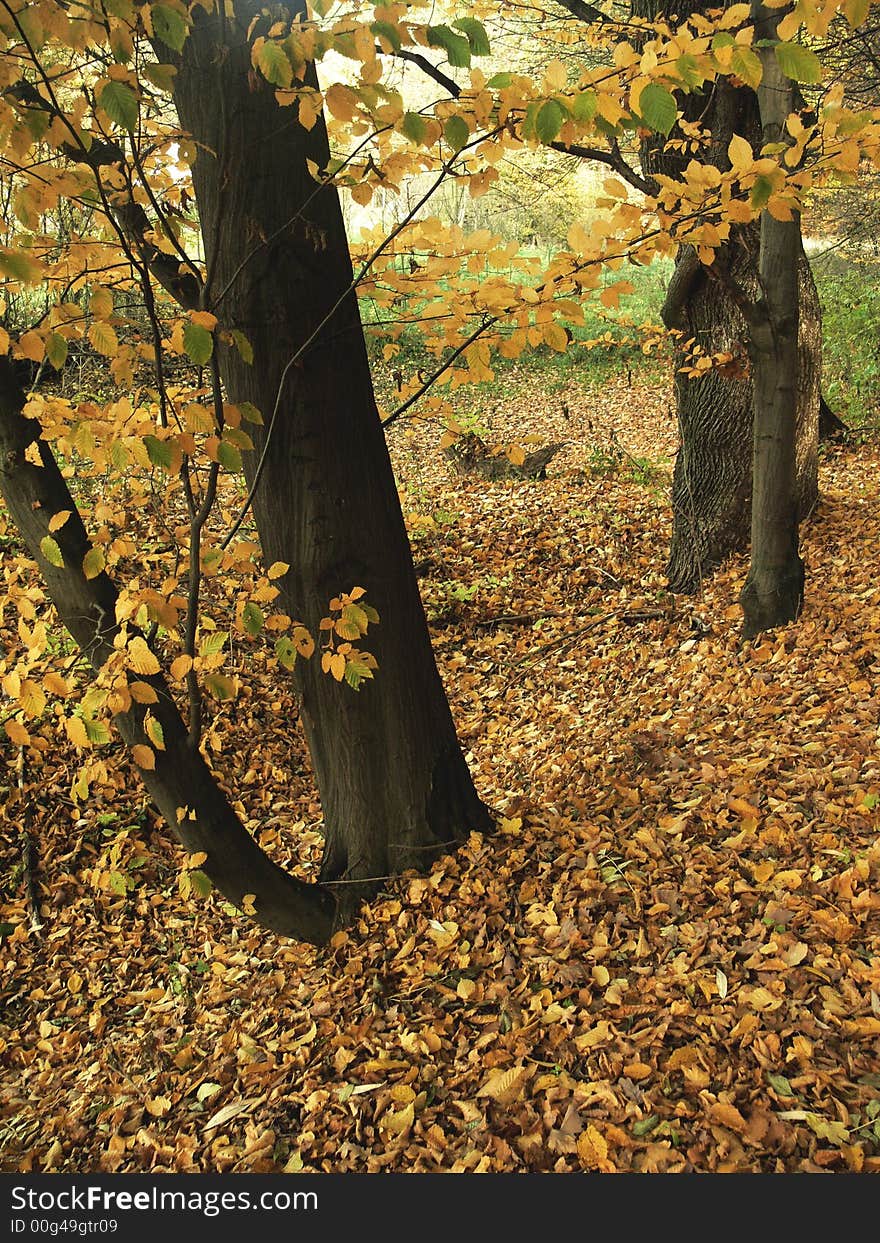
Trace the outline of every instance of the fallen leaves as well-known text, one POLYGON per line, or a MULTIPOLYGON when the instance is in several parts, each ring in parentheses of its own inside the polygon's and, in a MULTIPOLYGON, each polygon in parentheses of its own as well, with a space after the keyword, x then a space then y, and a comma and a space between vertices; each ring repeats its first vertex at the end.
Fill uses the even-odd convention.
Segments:
MULTIPOLYGON (((880 599, 872 557, 880 535, 877 456, 870 444, 823 461, 823 512, 803 530, 810 577, 802 621, 752 648, 740 648, 730 604, 744 571, 734 560, 693 602, 663 595, 668 506, 664 488, 589 467, 603 429, 614 428, 635 457, 675 448, 665 393, 618 384, 601 393, 567 392, 569 419, 557 422, 551 397, 541 412, 541 437, 569 441, 543 482, 490 484, 449 481, 431 429, 394 440, 398 471, 426 523, 412 527, 439 663, 479 791, 499 812, 499 832, 470 840, 425 875, 400 878, 321 952, 270 937, 214 900, 180 896, 180 852, 109 760, 95 775, 87 804, 69 799, 76 751, 28 717, 23 790, 19 791, 16 731, 6 746, 0 958, 4 1167, 11 1170, 187 1171, 880 1171, 880 754, 878 750, 880 599), (23 823, 40 843, 35 873, 43 935, 31 934, 19 842, 23 823)), ((219 705, 208 725, 230 789, 252 831, 280 864, 314 880, 322 851, 320 819, 289 688, 242 660, 235 720, 219 705)), ((514 441, 538 404, 532 382, 494 413, 493 439, 514 441)), ((153 653, 129 646, 129 658, 147 677, 153 653)))

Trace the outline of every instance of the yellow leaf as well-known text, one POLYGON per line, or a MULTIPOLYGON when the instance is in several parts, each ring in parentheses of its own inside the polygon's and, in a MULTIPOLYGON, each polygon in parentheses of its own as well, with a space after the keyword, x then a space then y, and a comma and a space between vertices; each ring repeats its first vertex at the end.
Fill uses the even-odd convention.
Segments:
POLYGON ((191 656, 184 654, 179 656, 171 663, 170 670, 171 675, 174 680, 180 680, 184 679, 191 669, 193 664, 193 660, 191 656))
POLYGON ((23 357, 38 363, 43 360, 45 347, 44 341, 41 335, 35 331, 29 331, 22 335, 18 343, 18 348, 23 357))
POLYGON ((577 1153, 582 1165, 586 1168, 606 1172, 614 1172, 615 1168, 608 1158, 608 1145, 604 1137, 593 1124, 589 1124, 577 1139, 577 1153))
POLYGON ((133 700, 138 703, 151 704, 158 701, 158 696, 156 692, 148 683, 141 681, 132 681, 129 686, 129 691, 133 700))
POLYGON ((88 338, 96 352, 106 357, 114 357, 118 350, 118 340, 112 327, 104 321, 92 323, 88 332, 88 338))
POLYGON ((380 1128, 394 1136, 399 1136, 407 1132, 414 1122, 415 1113, 414 1104, 411 1103, 401 1110, 389 1110, 380 1121, 380 1128))
POLYGON ((276 561, 271 565, 267 571, 267 576, 270 580, 278 578, 287 573, 289 569, 289 564, 280 561, 276 561))
POLYGON ((49 531, 53 533, 58 530, 66 523, 72 512, 71 510, 63 510, 56 513, 50 520, 48 526, 49 531))
POLYGON ((256 913, 256 909, 255 905, 256 899, 256 894, 248 893, 243 895, 241 902, 242 909, 247 915, 254 916, 256 913))
POLYGON ((99 548, 92 547, 85 556, 83 562, 83 573, 86 579, 92 579, 97 577, 105 569, 105 560, 103 551, 99 548))
POLYGON ((147 676, 155 675, 160 672, 160 664, 156 657, 150 650, 144 638, 136 636, 128 645, 128 666, 136 673, 147 676))
POLYGON ((20 706, 28 716, 37 718, 41 716, 46 706, 46 699, 42 688, 33 679, 25 678, 22 683, 18 698, 18 702, 20 706))
POLYGON ((70 993, 74 995, 78 994, 82 989, 84 981, 82 976, 78 972, 74 972, 67 978, 67 988, 70 993))
POLYGON ((19 746, 27 746, 30 742, 30 736, 28 732, 22 724, 16 720, 12 719, 5 722, 5 732, 12 743, 19 746))
POLYGON ((113 295, 107 288, 100 287, 92 290, 89 299, 89 310, 96 319, 108 319, 113 313, 113 295))
POLYGON ((167 1097, 161 1096, 146 1099, 145 1107, 148 1113, 152 1116, 158 1118, 162 1117, 169 1113, 172 1106, 172 1101, 167 1097))
POLYGON ((42 682, 43 688, 50 693, 61 697, 65 697, 70 694, 70 684, 59 674, 51 671, 44 676, 42 682))
POLYGON ((88 748, 90 744, 88 736, 83 720, 77 716, 65 718, 64 726, 68 736, 73 744, 79 748, 88 748))
POLYGON ((132 757, 139 768, 150 771, 155 769, 155 754, 151 748, 142 744, 135 744, 132 748, 132 757))
POLYGON ((733 1105, 719 1101, 712 1104, 709 1110, 709 1115, 712 1120, 729 1129, 739 1133, 744 1133, 748 1127, 746 1121, 740 1112, 733 1105))
POLYGON ((522 1098, 530 1073, 528 1068, 520 1066, 514 1066, 505 1071, 498 1068, 493 1069, 485 1082, 476 1093, 477 1097, 488 1097, 504 1107, 508 1107, 522 1098))
POLYGON ((565 329, 555 322, 550 322, 544 326, 543 333, 543 338, 545 343, 558 352, 563 353, 567 348, 569 340, 568 334, 565 329))
POLYGON ((728 146, 728 156, 733 170, 739 173, 753 165, 754 159, 751 144, 744 138, 734 134, 728 146))
POLYGON ((344 678, 346 663, 345 656, 340 653, 334 653, 328 662, 329 670, 335 680, 340 681, 344 678))
POLYGON ((194 323, 205 329, 209 332, 213 332, 217 325, 218 321, 217 316, 207 311, 194 311, 190 313, 190 320, 194 323))

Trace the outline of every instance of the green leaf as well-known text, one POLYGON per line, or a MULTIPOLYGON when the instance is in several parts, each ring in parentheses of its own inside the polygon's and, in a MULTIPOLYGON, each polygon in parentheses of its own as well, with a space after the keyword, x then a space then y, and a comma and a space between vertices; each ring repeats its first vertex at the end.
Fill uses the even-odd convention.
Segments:
POLYGON ((463 18, 452 22, 455 28, 462 31, 466 35, 472 55, 483 56, 490 54, 490 42, 486 31, 482 23, 473 18, 463 18))
POLYGON ((250 342, 243 332, 235 328, 231 334, 240 356, 246 364, 251 365, 254 359, 253 349, 250 342))
POLYGON ((469 40, 462 35, 455 34, 447 25, 427 27, 427 38, 429 46, 438 47, 446 51, 450 67, 469 67, 471 62, 471 48, 469 40))
POLYGON ((385 39, 387 43, 391 46, 394 52, 399 52, 401 49, 401 41, 398 28, 393 24, 382 21, 376 21, 371 24, 370 29, 375 36, 385 39))
POLYGON ((193 869, 187 873, 192 889, 199 898, 207 898, 212 893, 213 885, 209 877, 201 869, 193 869))
POLYGON ((242 614, 242 623, 247 634, 255 638, 260 632, 264 623, 264 614, 257 604, 250 600, 244 607, 242 614))
POLYGON ((786 1076, 778 1074, 768 1073, 766 1077, 769 1084, 780 1097, 792 1098, 796 1096, 795 1092, 786 1076))
POLYGON ((58 543, 52 537, 48 536, 41 539, 40 544, 40 551, 45 560, 51 565, 62 569, 64 565, 63 557, 58 543))
POLYGON ((205 687, 213 697, 221 701, 226 701, 235 698, 236 691, 235 683, 231 677, 218 673, 212 673, 205 677, 205 687))
POLYGON ((252 451, 254 447, 252 439, 242 428, 227 426, 223 432, 223 439, 234 445, 241 450, 248 451, 252 451))
POLYGON ((585 123, 589 122, 595 116, 597 109, 597 98, 594 91, 589 90, 581 92, 574 98, 573 105, 573 115, 578 122, 585 123))
POLYGON ((110 81, 101 90, 98 101, 112 122, 129 131, 133 131, 136 127, 138 118, 138 102, 134 91, 125 83, 110 81))
POLYGON ((104 745, 108 743, 110 739, 109 729, 103 722, 97 721, 83 715, 82 718, 87 736, 92 744, 97 745, 104 745))
POLYGON ((822 65, 814 52, 798 43, 779 43, 775 49, 776 58, 782 72, 790 79, 799 83, 814 84, 821 82, 823 75, 822 65))
POLYGON ((650 83, 642 92, 639 101, 639 107, 643 121, 650 129, 668 136, 675 124, 678 112, 676 102, 672 94, 664 87, 656 83, 650 83))
POLYGON ((705 76, 696 57, 689 53, 685 53, 676 59, 676 69, 683 84, 691 90, 698 88, 705 80, 705 76))
POLYGON ((360 690, 360 685, 363 680, 372 679, 373 675, 372 671, 369 666, 357 659, 357 657, 351 658, 347 659, 344 675, 345 681, 355 690, 360 690))
POLYGON ((468 124, 462 117, 454 115, 448 119, 444 127, 444 135, 452 150, 459 151, 466 144, 470 137, 470 132, 468 124))
POLYGON ((158 39, 178 52, 182 49, 188 33, 188 26, 183 14, 176 10, 163 5, 153 5, 151 12, 154 33, 158 39))
POLYGON ((750 204, 754 210, 763 210, 766 206, 774 190, 774 185, 772 179, 762 174, 756 175, 750 194, 750 204))
POLYGON ((294 644, 288 636, 282 636, 276 641, 275 648, 275 654, 281 665, 288 670, 292 670, 296 662, 298 653, 294 644))
POLYGON ((68 352, 68 344, 66 339, 58 333, 52 332, 48 336, 45 343, 45 357, 56 370, 60 370, 64 366, 68 352))
POLYGON ((658 1126, 660 1120, 657 1115, 650 1115, 634 1122, 632 1130, 634 1136, 640 1137, 649 1133, 658 1126))
POLYGON ((549 99, 543 103, 537 113, 535 120, 535 132, 540 141, 548 145, 555 140, 566 118, 565 109, 554 99, 549 99))
POLYGON ((244 420, 255 425, 263 426, 264 421, 262 415, 258 409, 250 402, 239 402, 238 408, 244 420))
POLYGON ((213 335, 201 325, 189 320, 184 326, 183 335, 184 349, 187 355, 196 365, 201 366, 207 363, 213 352, 213 335))
POLYGON ((267 39, 261 47, 257 58, 259 67, 266 80, 272 84, 284 88, 290 87, 293 79, 293 69, 284 49, 276 42, 267 39))
POLYGON ((241 453, 239 449, 228 441, 224 439, 218 444, 217 453, 218 461, 223 465, 225 469, 232 473, 240 473, 242 470, 242 462, 241 453))
POLYGON ((170 469, 173 459, 173 450, 171 444, 152 435, 147 435, 143 438, 150 462, 155 466, 170 469))
POLYGON ((754 89, 760 84, 763 74, 763 68, 759 56, 750 48, 738 46, 732 55, 731 67, 735 75, 741 79, 744 83, 754 89))
POLYGON ((41 275, 39 266, 33 258, 20 251, 11 251, 4 249, 0 249, 0 273, 12 279, 26 283, 35 283, 39 280, 41 275))
POLYGON ((490 89, 502 89, 510 86, 513 81, 513 75, 509 72, 504 71, 494 75, 488 80, 487 85, 490 89))
POLYGON ((174 78, 177 71, 175 66, 171 65, 149 62, 144 64, 141 70, 142 75, 153 85, 163 91, 168 92, 172 90, 174 78))
POLYGON ((411 111, 407 111, 404 116, 401 127, 403 134, 417 145, 420 145, 424 139, 427 127, 425 120, 420 114, 411 111))
POLYGON ((200 639, 199 646, 199 654, 203 656, 213 655, 219 653, 223 648, 228 637, 228 632, 218 631, 209 631, 200 639))

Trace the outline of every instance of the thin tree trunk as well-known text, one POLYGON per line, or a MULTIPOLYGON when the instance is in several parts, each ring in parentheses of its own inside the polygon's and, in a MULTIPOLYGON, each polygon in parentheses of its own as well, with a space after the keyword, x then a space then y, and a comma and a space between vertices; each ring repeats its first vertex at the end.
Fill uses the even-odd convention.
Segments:
MULTIPOLYGON (((252 838, 228 802, 200 753, 188 745, 188 732, 167 685, 161 675, 135 677, 149 685, 157 697, 151 705, 133 702, 129 710, 117 713, 113 720, 128 748, 139 745, 153 750, 155 768, 139 768, 140 775, 157 807, 188 852, 208 855, 201 867, 222 894, 239 908, 248 894, 254 895, 254 911, 260 922, 277 933, 320 944, 331 934, 337 906, 331 893, 320 886, 302 882, 273 863, 252 838), (158 749, 142 727, 147 709, 162 728, 165 749, 158 749)), ((56 611, 96 672, 116 653, 114 642, 120 632, 116 619, 117 590, 106 573, 86 579, 81 566, 91 545, 72 496, 36 421, 23 416, 24 397, 8 357, 0 357, 0 494, 31 556, 37 561, 56 611), (63 567, 46 560, 39 544, 49 533, 49 519, 63 509, 71 512, 66 522, 52 536, 62 552, 63 567), (36 445, 41 464, 30 462, 25 451, 36 445)))
MULTIPOLYGON (((286 562, 291 569, 279 582, 285 609, 316 632, 332 596, 360 585, 381 618, 363 643, 378 659, 377 675, 358 692, 322 673, 318 657, 297 663, 295 674, 301 713, 324 814, 326 845, 322 878, 355 882, 421 866, 475 829, 488 829, 492 818, 472 787, 433 655, 396 487, 376 407, 338 195, 334 187, 318 189, 306 161, 324 169, 330 156, 322 119, 306 132, 291 108, 279 108, 273 87, 252 71, 247 30, 261 8, 254 0, 239 0, 225 22, 197 7, 174 83, 174 98, 182 124, 199 145, 193 175, 215 306, 221 325, 243 331, 253 346, 254 362, 249 367, 233 349, 221 353, 221 368, 230 400, 252 402, 265 416, 244 465, 251 486, 263 461, 253 509, 265 559, 286 562)), ((349 909, 364 890, 351 886, 349 909)), ((305 5, 297 0, 290 12, 304 15, 305 5)), ((317 85, 312 65, 305 82, 317 85)))
MULTIPOLYGON (((761 296, 750 314, 750 349, 754 390, 753 490, 750 570, 740 598, 744 616, 743 634, 746 639, 797 618, 803 601, 804 569, 798 550, 798 508, 796 470, 796 428, 799 379, 798 350, 799 309, 797 264, 801 249, 800 218, 797 212, 790 221, 777 220, 767 209, 761 215, 760 261, 759 265, 761 296)), ((785 142, 785 123, 795 103, 793 83, 781 72, 774 47, 780 11, 753 2, 752 10, 764 72, 758 92, 764 144, 785 142)))

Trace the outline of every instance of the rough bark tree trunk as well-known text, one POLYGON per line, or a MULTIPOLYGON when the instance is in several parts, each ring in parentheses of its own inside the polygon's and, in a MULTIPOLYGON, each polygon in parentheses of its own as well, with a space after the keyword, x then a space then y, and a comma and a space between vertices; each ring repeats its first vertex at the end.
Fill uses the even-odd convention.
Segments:
MULTIPOLYGON (((330 152, 322 119, 308 132, 297 121, 294 108, 279 108, 273 87, 252 71, 247 31, 261 7, 252 0, 238 0, 225 22, 197 7, 175 80, 174 99, 182 124, 199 145, 193 176, 216 313, 223 326, 241 330, 253 345, 254 365, 246 365, 234 349, 221 354, 221 369, 230 400, 251 402, 264 414, 264 426, 254 431, 255 450, 245 455, 245 474, 251 485, 263 458, 253 509, 265 559, 289 563, 289 572, 279 582, 285 607, 315 632, 332 596, 360 585, 381 618, 364 643, 379 661, 376 677, 357 692, 322 673, 319 658, 298 662, 295 674, 302 718, 324 814, 326 842, 322 879, 356 882, 421 866, 474 829, 487 830, 491 816, 476 794, 462 754, 431 646, 397 491, 375 403, 342 215, 335 187, 317 188, 306 162, 325 168, 330 152)), ((354 884, 346 888, 349 909, 364 891, 354 884)), ((301 0, 290 5, 293 16, 306 12, 301 0)), ((312 66, 305 81, 317 85, 312 66)))
MULTIPOLYGON (((740 598, 744 616, 743 636, 747 638, 796 619, 803 603, 804 569, 798 550, 798 508, 796 465, 796 427, 799 384, 798 345, 799 298, 797 264, 802 251, 799 213, 787 221, 777 219, 766 209, 761 214, 759 272, 761 295, 749 311, 749 349, 753 374, 754 431, 751 565, 740 598)), ((753 0, 752 13, 764 72, 758 93, 764 145, 786 143, 786 120, 795 107, 794 83, 783 74, 774 50, 781 10, 767 8, 757 0, 753 0)))
MULTIPOLYGON (((752 419, 753 375, 715 370, 695 379, 676 373, 674 386, 681 441, 674 468, 672 495, 672 533, 667 571, 670 590, 689 594, 698 590, 704 577, 729 555, 748 548, 752 492, 752 419)), ((809 263, 802 252, 796 263, 802 311, 798 331, 800 381, 797 397, 796 467, 799 514, 804 518, 814 509, 818 495, 818 428, 821 340, 819 300, 809 263)), ((701 269, 695 274, 675 326, 697 340, 707 352, 730 352, 736 357, 745 358, 747 331, 743 315, 727 293, 701 269)), ((756 295, 757 230, 725 247, 730 273, 751 295, 756 295)), ((678 258, 677 269, 687 264, 687 255, 678 258)))
MULTIPOLYGON (((670 590, 683 593, 698 591, 704 577, 729 555, 748 547, 752 488, 752 377, 733 368, 688 378, 676 370, 674 388, 681 443, 674 467, 672 495, 672 531, 667 573, 670 590)), ((664 322, 696 340, 706 354, 725 352, 744 359, 747 353, 745 320, 726 289, 708 275, 689 247, 681 248, 663 311, 664 322)), ((797 396, 797 491, 800 517, 813 511, 818 497, 818 418, 821 369, 821 310, 813 275, 801 247, 797 261, 801 306, 798 342, 801 381, 797 396)), ((679 96, 679 105, 688 121, 698 121, 711 135, 709 150, 700 157, 726 170, 728 145, 734 133, 759 144, 761 128, 756 92, 720 78, 713 86, 709 100, 701 93, 679 96)), ((734 229, 719 257, 737 283, 751 296, 758 296, 758 228, 734 229)), ((642 172, 676 175, 692 156, 662 152, 662 139, 642 148, 642 172)), ((633 12, 654 18, 673 11, 682 17, 720 7, 711 0, 690 0, 684 8, 667 0, 633 0, 633 12)))

